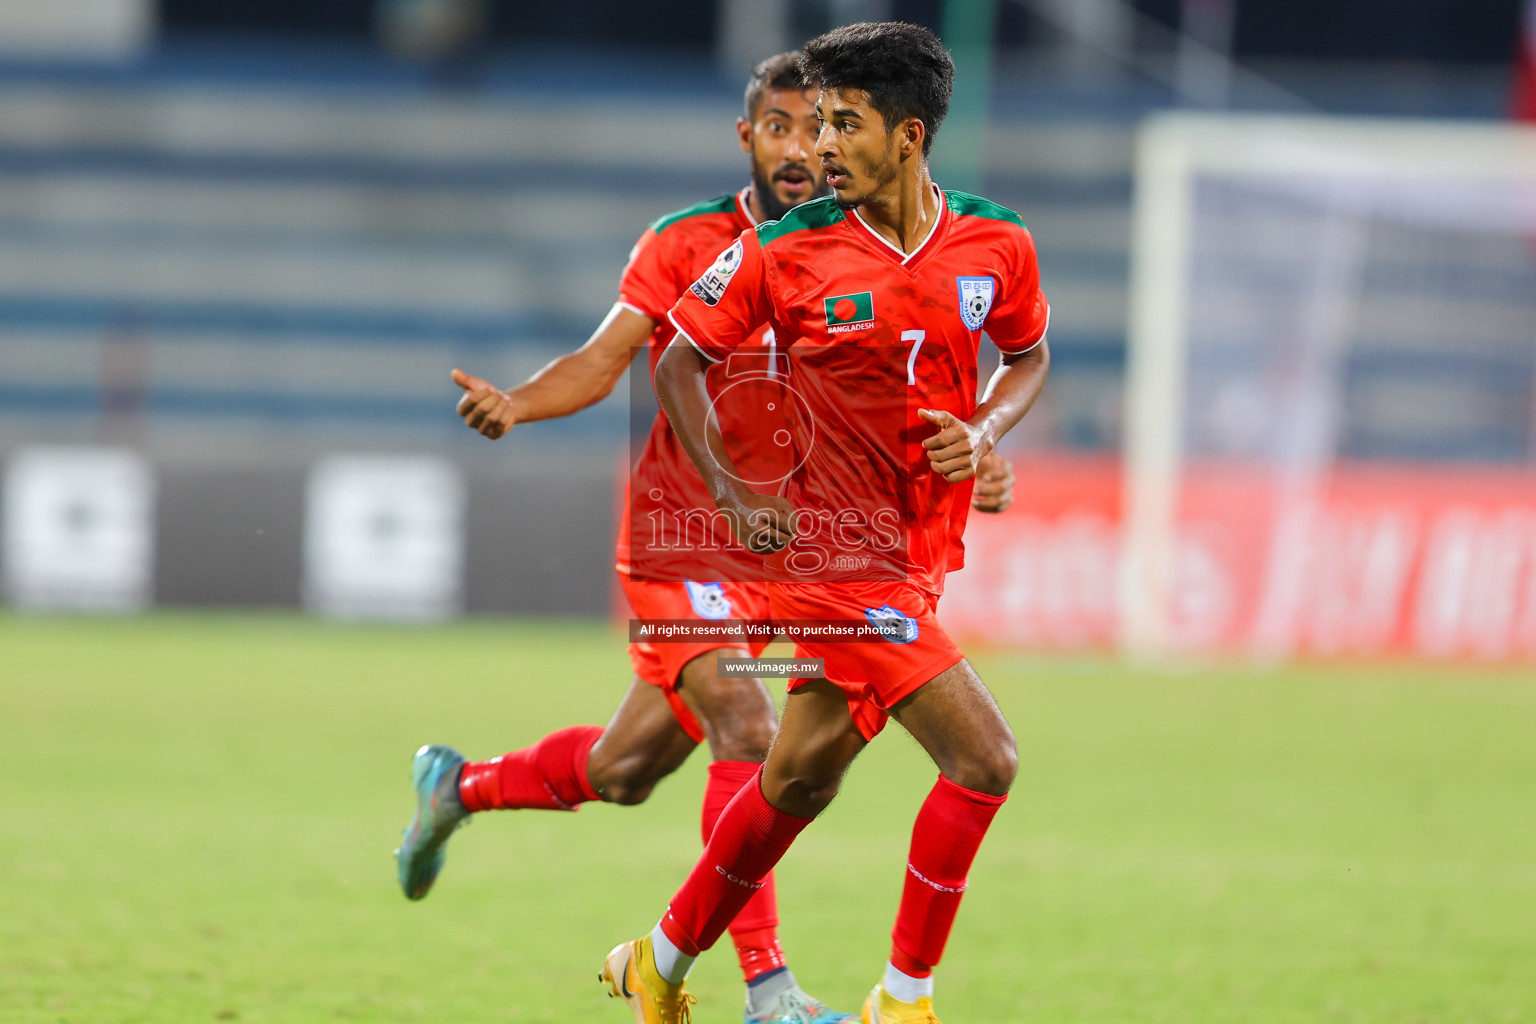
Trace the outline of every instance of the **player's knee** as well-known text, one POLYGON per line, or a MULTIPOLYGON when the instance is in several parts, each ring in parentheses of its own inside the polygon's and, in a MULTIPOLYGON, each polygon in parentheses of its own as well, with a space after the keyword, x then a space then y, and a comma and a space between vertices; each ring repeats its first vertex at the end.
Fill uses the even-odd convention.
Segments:
POLYGON ((840 790, 841 779, 828 782, 816 783, 812 782, 800 783, 803 805, 814 809, 814 813, 806 816, 811 817, 817 816, 829 806, 840 790))
POLYGON ((991 780, 996 784, 995 792, 999 795, 1009 792, 1018 774, 1019 760, 1016 745, 1010 735, 1009 741, 1005 747, 995 752, 993 763, 990 767, 991 780))
POLYGON ((649 796, 654 789, 654 783, 649 784, 633 785, 618 782, 596 788, 604 802, 625 806, 634 806, 643 803, 649 796))
POLYGON ((588 769, 589 781, 604 802, 628 806, 641 804, 647 799, 666 772, 660 766, 649 759, 631 757, 612 762, 590 763, 588 769))
POLYGON ((760 764, 765 761, 777 730, 777 722, 770 707, 759 712, 718 716, 706 725, 706 730, 711 733, 711 747, 716 759, 747 762, 760 764))
POLYGON ((841 772, 830 775, 817 771, 791 767, 777 772, 765 771, 762 783, 764 797, 773 805, 783 811, 803 817, 816 817, 833 801, 840 789, 842 778, 841 772))
POLYGON ((1018 769, 1018 755, 1015 741, 1010 733, 1005 740, 991 745, 985 749, 969 750, 959 763, 945 773, 955 784, 977 792, 998 796, 1007 794, 1016 778, 1018 769))
POLYGON ((764 763, 778 728, 777 712, 773 700, 761 682, 755 679, 721 679, 716 667, 719 651, 689 663, 682 676, 680 691, 699 720, 716 760, 764 763))

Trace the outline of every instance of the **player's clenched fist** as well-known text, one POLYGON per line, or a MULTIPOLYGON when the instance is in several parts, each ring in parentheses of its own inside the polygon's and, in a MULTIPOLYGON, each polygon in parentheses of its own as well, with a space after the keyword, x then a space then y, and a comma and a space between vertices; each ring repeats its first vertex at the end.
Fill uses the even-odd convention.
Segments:
POLYGON ((483 380, 458 369, 453 369, 452 380, 466 392, 457 403, 457 412, 469 426, 487 438, 494 440, 503 436, 516 422, 512 403, 505 393, 483 380))
POLYGON ((941 410, 919 409, 919 416, 939 428, 935 434, 923 440, 922 445, 926 449, 931 468, 952 483, 961 482, 976 475, 980 462, 991 450, 980 429, 946 411, 941 410))
POLYGON ((1008 460, 993 450, 980 460, 972 497, 972 506, 980 512, 999 513, 1005 511, 1013 502, 1014 473, 1008 460))
POLYGON ((795 508, 790 502, 781 497, 749 491, 722 504, 720 508, 729 516, 736 538, 750 551, 757 554, 770 554, 784 549, 795 536, 795 508))

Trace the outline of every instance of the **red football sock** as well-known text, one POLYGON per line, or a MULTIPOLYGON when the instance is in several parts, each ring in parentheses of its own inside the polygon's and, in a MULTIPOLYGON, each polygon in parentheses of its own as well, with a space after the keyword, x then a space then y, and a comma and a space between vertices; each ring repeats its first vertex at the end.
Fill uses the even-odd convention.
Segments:
POLYGON ((495 809, 529 809, 574 810, 582 803, 600 798, 588 780, 587 763, 591 750, 604 731, 601 726, 575 726, 551 734, 532 746, 480 762, 468 762, 463 766, 459 787, 460 798, 466 808, 473 812, 495 809))
POLYGON ((924 803, 914 823, 907 875, 893 935, 892 965, 912 977, 926 977, 939 962, 968 882, 966 877, 988 827, 1007 797, 988 795, 961 787, 941 775, 924 803))
POLYGON ((762 888, 762 881, 805 827, 813 820, 784 813, 771 806, 761 793, 760 773, 751 783, 742 787, 720 816, 701 859, 673 899, 660 923, 664 933, 683 953, 694 956, 713 945, 754 894, 762 888))
MULTIPOLYGON (((729 926, 744 978, 748 982, 769 971, 785 966, 785 957, 777 935, 778 919, 774 878, 771 872, 762 878, 762 886, 750 899, 729 926)), ((755 782, 761 766, 752 762, 732 761, 714 761, 709 766, 709 776, 704 795, 702 826, 703 839, 707 844, 718 820, 727 805, 744 786, 755 782)))

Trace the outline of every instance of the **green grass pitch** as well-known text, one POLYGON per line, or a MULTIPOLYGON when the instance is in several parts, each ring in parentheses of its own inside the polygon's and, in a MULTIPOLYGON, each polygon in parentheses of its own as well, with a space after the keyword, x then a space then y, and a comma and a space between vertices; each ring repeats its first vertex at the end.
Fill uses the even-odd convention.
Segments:
MULTIPOLYGON (((287 616, 161 615, 121 622, 0 616, 0 1022, 37 1022, 613 1022, 629 1019, 595 984, 609 946, 649 929, 696 855, 702 753, 642 807, 488 814, 454 838, 444 876, 427 901, 409 904, 396 889, 392 849, 410 813, 409 756, 422 741, 450 741, 474 757, 510 750, 565 724, 605 721, 629 675, 620 635, 604 627, 560 622, 478 622, 439 628, 335 627, 287 616)), ((1138 674, 1104 660, 977 657, 1019 734, 1021 778, 981 854, 938 983, 938 1008, 948 1024, 1211 1024, 1528 1022, 1536 1019, 1536 683, 1528 673, 1392 667, 1138 674)), ((798 843, 779 872, 785 946, 806 988, 853 1009, 880 972, 902 875, 909 823, 934 773, 912 741, 892 729, 856 763, 840 801, 798 843)), ((722 947, 695 969, 699 1024, 741 1020, 734 958, 722 947)))

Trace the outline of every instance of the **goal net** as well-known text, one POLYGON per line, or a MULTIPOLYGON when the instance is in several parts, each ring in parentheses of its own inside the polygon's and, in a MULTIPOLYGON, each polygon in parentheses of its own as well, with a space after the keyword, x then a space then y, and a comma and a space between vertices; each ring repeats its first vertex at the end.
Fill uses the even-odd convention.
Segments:
POLYGON ((1150 120, 1138 139, 1125 432, 1121 642, 1133 654, 1212 652, 1266 658, 1380 654, 1501 659, 1536 657, 1536 131, 1503 125, 1178 114, 1150 120))

